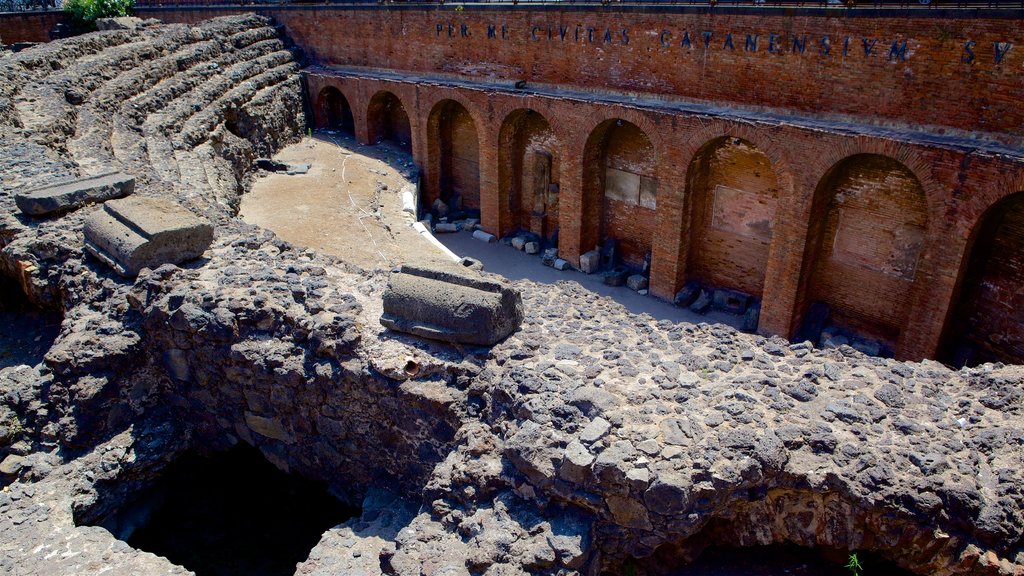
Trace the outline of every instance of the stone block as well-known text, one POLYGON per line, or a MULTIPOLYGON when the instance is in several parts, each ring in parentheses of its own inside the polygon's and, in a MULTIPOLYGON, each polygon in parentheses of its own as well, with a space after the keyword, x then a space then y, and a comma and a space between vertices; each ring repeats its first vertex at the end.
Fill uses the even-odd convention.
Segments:
POLYGON ((393 330, 444 341, 489 346, 505 338, 519 327, 523 319, 523 307, 520 293, 503 282, 486 278, 476 272, 454 265, 419 266, 407 264, 392 272, 383 299, 383 314, 380 320, 383 325, 393 330))
POLYGON ((488 243, 494 243, 497 239, 495 235, 486 232, 482 230, 475 230, 473 233, 473 238, 488 243))
POLYGON ((545 249, 542 255, 542 263, 547 266, 553 266, 557 258, 558 260, 558 250, 555 248, 549 248, 545 249))
POLYGON ((448 215, 449 209, 448 205, 441 200, 437 198, 432 204, 432 211, 436 214, 438 218, 442 218, 448 215))
POLYGON ((590 274, 599 270, 601 261, 601 256, 599 250, 592 250, 585 253, 580 256, 580 270, 586 274, 590 274))
POLYGON ((516 249, 521 251, 525 249, 526 242, 525 238, 520 236, 516 236, 511 239, 511 246, 516 249))
POLYGON ((110 172, 105 174, 72 180, 54 185, 30 190, 16 195, 15 200, 18 207, 23 213, 33 216, 42 216, 71 210, 91 202, 101 202, 130 195, 134 191, 135 177, 118 172, 110 172))
POLYGON ((441 223, 436 224, 434 228, 435 233, 454 233, 459 231, 459 228, 457 224, 444 222, 439 222, 441 223))
POLYGON ((525 242, 524 249, 527 254, 538 254, 540 251, 540 243, 535 241, 531 242, 525 242))
POLYGON ((625 284, 627 278, 630 274, 631 271, 627 268, 623 266, 618 266, 606 272, 604 279, 604 284, 611 286, 621 286, 625 284))
POLYGON ((154 268, 167 263, 176 264, 200 257, 213 241, 213 226, 176 203, 163 199, 131 197, 107 202, 98 210, 86 218, 83 228, 86 250, 123 276, 133 277, 144 267, 154 268))
POLYGON ((563 259, 559 258, 555 260, 554 265, 553 265, 555 269, 560 271, 565 270, 569 267, 569 262, 563 259))
POLYGON ((629 289, 636 291, 645 290, 648 285, 648 278, 640 274, 632 274, 626 280, 626 284, 629 289))
POLYGON ((734 290, 728 289, 720 288, 714 290, 713 300, 713 304, 715 308, 734 314, 743 314, 746 310, 752 297, 748 294, 734 290))
POLYGON ((700 294, 701 290, 700 284, 694 281, 689 281, 684 286, 675 296, 673 303, 679 307, 688 307, 697 299, 700 294))
POLYGON ((705 314, 710 308, 713 302, 711 295, 705 290, 701 290, 699 295, 693 303, 689 306, 690 310, 700 314, 705 314))

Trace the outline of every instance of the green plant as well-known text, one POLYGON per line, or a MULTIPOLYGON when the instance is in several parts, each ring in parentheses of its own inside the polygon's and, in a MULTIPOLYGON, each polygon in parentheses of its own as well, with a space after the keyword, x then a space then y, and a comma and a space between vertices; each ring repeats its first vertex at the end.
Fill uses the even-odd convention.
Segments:
POLYGON ((133 0, 64 0, 64 10, 77 28, 84 30, 90 30, 95 29, 95 21, 100 18, 108 18, 128 16, 132 13, 133 0))
POLYGON ((853 576, 860 576, 861 572, 863 568, 860 563, 856 553, 853 553, 849 555, 848 564, 844 567, 850 570, 853 576))

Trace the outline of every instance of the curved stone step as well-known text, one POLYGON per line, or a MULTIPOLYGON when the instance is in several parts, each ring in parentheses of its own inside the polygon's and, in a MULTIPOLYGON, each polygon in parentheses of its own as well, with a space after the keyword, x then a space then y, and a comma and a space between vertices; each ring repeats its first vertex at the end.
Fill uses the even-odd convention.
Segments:
POLYGON ((209 134, 217 124, 223 122, 226 111, 240 108, 262 89, 286 81, 289 76, 298 73, 298 64, 289 60, 252 77, 230 90, 221 97, 205 106, 181 125, 180 129, 175 131, 174 141, 175 147, 182 146, 193 147, 206 140, 209 134))

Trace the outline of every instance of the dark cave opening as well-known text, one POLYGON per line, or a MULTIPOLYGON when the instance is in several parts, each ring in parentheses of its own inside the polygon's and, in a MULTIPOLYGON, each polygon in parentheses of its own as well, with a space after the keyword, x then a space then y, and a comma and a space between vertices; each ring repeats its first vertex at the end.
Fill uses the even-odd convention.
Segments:
POLYGON ((325 485, 281 471, 265 460, 258 450, 248 445, 239 445, 229 451, 206 456, 187 453, 170 465, 145 494, 100 524, 137 549, 157 554, 202 576, 273 576, 294 574, 296 563, 304 561, 325 531, 359 514, 360 510, 331 497, 325 485))
POLYGON ((63 318, 61 312, 42 309, 32 304, 28 299, 17 282, 5 277, 0 277, 0 327, 0 368, 23 364, 35 365, 42 361, 44 356, 53 344, 59 333, 63 318))
POLYGON ((669 550, 659 549, 654 556, 637 562, 638 568, 627 564, 625 573, 667 576, 829 576, 858 574, 876 576, 912 576, 911 572, 901 569, 894 564, 872 553, 861 551, 853 552, 822 547, 809 548, 787 543, 762 546, 721 546, 713 545, 703 550, 697 558, 688 564, 682 565, 669 550), (851 559, 851 554, 856 554, 860 569, 855 571, 847 567, 851 559))

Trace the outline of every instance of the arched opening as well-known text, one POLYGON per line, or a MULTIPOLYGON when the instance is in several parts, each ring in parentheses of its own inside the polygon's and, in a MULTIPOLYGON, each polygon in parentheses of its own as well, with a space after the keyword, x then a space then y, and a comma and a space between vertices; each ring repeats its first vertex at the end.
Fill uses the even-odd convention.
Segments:
POLYGON ((369 134, 371 142, 388 142, 407 152, 411 152, 411 131, 409 117, 400 100, 392 92, 380 91, 371 100, 368 109, 368 116, 369 134))
POLYGON ((1024 363, 1024 283, 1024 192, 1020 192, 1003 199, 989 208, 976 226, 969 245, 958 295, 954 300, 952 313, 946 328, 943 356, 945 360, 957 366, 972 365, 990 362, 1024 363))
POLYGON ((350 105, 344 95, 336 87, 326 87, 319 93, 317 109, 317 127, 340 131, 350 135, 354 133, 354 121, 350 105))
POLYGON ((452 100, 445 100, 434 106, 428 120, 428 145, 430 157, 430 167, 435 172, 431 180, 433 190, 428 190, 427 207, 439 197, 451 211, 464 211, 469 214, 480 211, 479 143, 477 130, 473 118, 465 107, 452 100))
POLYGON ((869 353, 884 355, 894 349, 909 309, 909 299, 927 227, 926 199, 920 182, 908 168, 890 157, 862 153, 839 162, 821 179, 814 197, 804 262, 799 302, 803 321, 798 337, 827 344, 829 340, 836 344, 848 343, 869 353))
POLYGON ((531 232, 549 241, 556 239, 559 222, 558 206, 560 162, 557 141, 548 121, 540 114, 532 110, 517 110, 509 115, 503 123, 499 137, 499 169, 500 189, 503 195, 502 209, 507 211, 508 228, 531 232))
POLYGON ((658 183, 656 153, 650 140, 640 128, 624 119, 606 120, 591 132, 584 149, 582 250, 601 245, 606 253, 613 240, 618 260, 631 267, 642 268, 649 259, 655 222, 658 183))
POLYGON ((722 137, 707 143, 696 154, 688 169, 687 193, 691 201, 691 216, 687 270, 687 278, 708 286, 733 290, 758 298, 762 296, 778 197, 778 179, 767 156, 751 143, 738 138, 722 137))

